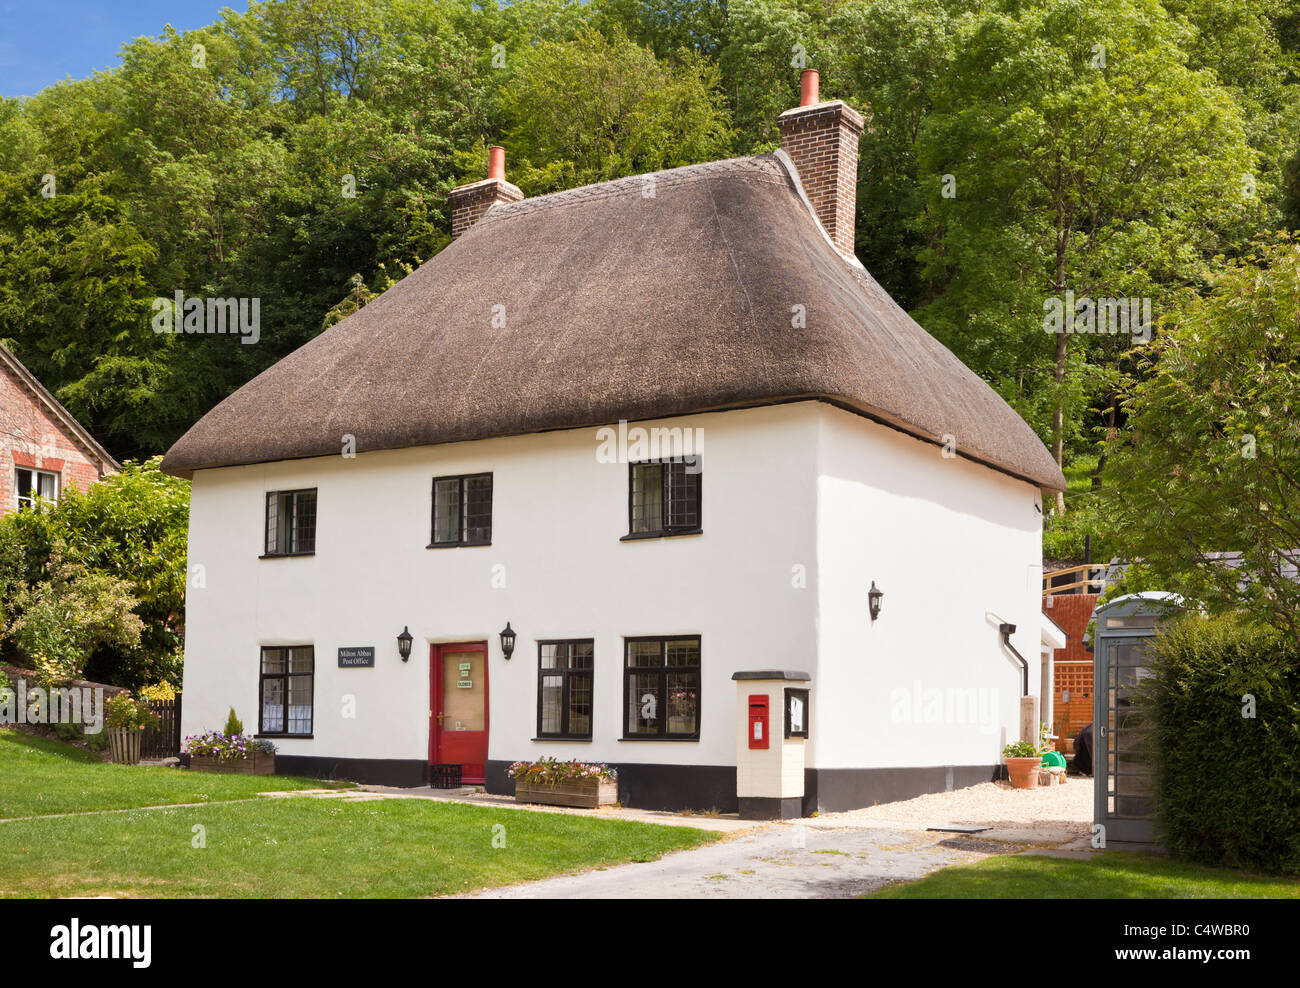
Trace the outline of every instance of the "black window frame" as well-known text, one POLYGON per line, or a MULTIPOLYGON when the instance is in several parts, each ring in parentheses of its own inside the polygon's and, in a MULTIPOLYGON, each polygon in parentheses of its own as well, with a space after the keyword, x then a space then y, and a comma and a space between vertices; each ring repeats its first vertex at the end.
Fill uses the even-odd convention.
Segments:
POLYGON ((810 690, 806 688, 787 687, 784 691, 784 738, 789 739, 793 738, 804 739, 809 738, 810 716, 810 690), (791 720, 791 699, 797 695, 802 701, 804 709, 804 725, 802 731, 792 731, 791 720))
POLYGON ((702 671, 703 661, 702 636, 698 634, 671 634, 667 635, 629 636, 624 637, 624 653, 621 670, 623 683, 622 741, 699 741, 703 714, 702 689, 703 682, 702 671), (660 694, 663 704, 662 714, 658 719, 660 730, 655 734, 629 732, 629 688, 632 673, 634 669, 640 672, 659 669, 660 694), (667 733, 668 715, 667 697, 669 672, 694 671, 696 676, 696 702, 695 731, 691 733, 667 733), (667 642, 694 641, 699 660, 695 666, 668 666, 666 656, 667 642), (660 646, 660 663, 657 667, 629 666, 632 643, 658 642, 660 646))
POLYGON ((538 641, 537 713, 536 739, 555 740, 592 741, 594 730, 595 696, 594 687, 595 655, 594 638, 578 638, 574 639, 551 639, 538 641), (544 668, 542 664, 542 650, 544 646, 560 646, 587 645, 591 647, 591 665, 588 669, 558 668, 544 668), (544 677, 562 675, 563 679, 561 695, 561 732, 547 732, 543 730, 542 682, 544 677), (591 709, 588 716, 589 728, 585 734, 571 731, 569 721, 571 709, 571 680, 576 677, 588 678, 591 700, 591 709))
POLYGON ((430 541, 427 548, 444 548, 490 546, 492 542, 494 495, 495 485, 493 471, 468 474, 439 476, 433 478, 431 485, 430 541), (437 491, 439 483, 458 481, 459 538, 454 541, 438 541, 437 491), (487 534, 485 539, 470 539, 469 534, 471 530, 468 499, 468 481, 479 480, 487 479, 487 534))
POLYGON ((314 708, 315 662, 314 644, 294 644, 290 645, 264 645, 260 647, 259 656, 258 737, 312 738, 314 730, 314 708), (290 732, 289 727, 290 678, 311 677, 310 723, 306 732, 290 732), (265 685, 268 680, 282 680, 282 694, 284 698, 282 708, 282 730, 268 730, 265 726, 265 685), (311 669, 306 672, 291 672, 291 661, 289 653, 291 649, 310 649, 311 669), (266 673, 266 655, 267 651, 284 651, 284 673, 266 673))
POLYGON ((702 533, 702 457, 698 454, 684 456, 668 457, 629 462, 628 483, 628 533, 619 541, 630 541, 642 539, 662 538, 702 533), (660 482, 660 529, 641 532, 636 531, 635 502, 635 476, 637 469, 659 465, 662 471, 660 482), (694 489, 693 506, 695 523, 673 522, 673 466, 681 465, 683 476, 694 477, 694 489))
POLYGON ((318 493, 319 487, 266 491, 264 505, 264 523, 263 530, 264 546, 263 559, 311 556, 316 553, 316 542, 319 498, 318 493), (286 532, 282 499, 292 499, 297 513, 297 497, 311 493, 312 498, 310 548, 287 551, 282 548, 286 532), (276 548, 271 548, 272 510, 273 502, 275 506, 275 526, 276 548))

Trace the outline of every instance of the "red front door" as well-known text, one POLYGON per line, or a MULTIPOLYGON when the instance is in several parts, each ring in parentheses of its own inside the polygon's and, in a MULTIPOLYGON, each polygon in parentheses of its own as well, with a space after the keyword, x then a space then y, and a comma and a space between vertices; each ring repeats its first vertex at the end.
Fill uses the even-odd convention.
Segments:
POLYGON ((488 711, 487 642, 436 644, 431 647, 430 692, 430 764, 460 764, 463 783, 484 783, 488 748, 488 711))

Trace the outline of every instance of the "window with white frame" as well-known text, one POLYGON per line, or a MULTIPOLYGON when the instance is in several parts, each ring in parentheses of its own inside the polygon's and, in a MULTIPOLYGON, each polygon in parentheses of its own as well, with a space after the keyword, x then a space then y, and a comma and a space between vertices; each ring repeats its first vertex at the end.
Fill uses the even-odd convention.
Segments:
POLYGON ((29 468, 19 467, 15 471, 16 506, 20 509, 35 507, 39 498, 52 502, 57 501, 59 490, 59 474, 29 468))

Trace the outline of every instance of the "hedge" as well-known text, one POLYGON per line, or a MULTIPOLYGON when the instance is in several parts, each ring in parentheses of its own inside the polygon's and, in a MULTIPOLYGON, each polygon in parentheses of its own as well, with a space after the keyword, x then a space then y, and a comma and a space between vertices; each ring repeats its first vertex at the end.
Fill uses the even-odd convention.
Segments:
POLYGON ((1155 824, 1161 841, 1174 857, 1193 862, 1283 874, 1300 874, 1300 653, 1295 642, 1277 631, 1233 615, 1211 618, 1191 615, 1165 627, 1150 645, 1153 675, 1144 685, 1140 698, 1153 726, 1148 742, 1155 766, 1155 824), (1249 697, 1254 697, 1254 716, 1247 716, 1249 697))

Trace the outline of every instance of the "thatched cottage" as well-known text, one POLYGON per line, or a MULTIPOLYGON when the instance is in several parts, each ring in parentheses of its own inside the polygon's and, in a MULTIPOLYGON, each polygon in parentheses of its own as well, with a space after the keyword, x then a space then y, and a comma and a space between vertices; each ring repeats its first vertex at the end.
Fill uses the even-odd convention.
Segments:
POLYGON ((615 764, 627 806, 737 808, 737 674, 772 668, 805 676, 810 695, 800 810, 840 809, 983 781, 997 773, 1002 745, 1018 736, 1020 696, 1044 690, 1040 661, 1041 495, 1065 483, 1039 438, 1000 397, 909 317, 853 256, 859 114, 840 101, 820 101, 811 75, 800 106, 781 115, 782 150, 624 179, 529 199, 507 181, 498 148, 487 178, 452 192, 453 243, 389 291, 251 381, 205 416, 168 452, 163 468, 193 480, 189 562, 204 578, 187 596, 184 733, 219 728, 232 705, 279 745, 278 770, 419 786, 443 764, 494 792, 510 792, 509 764, 549 756, 615 764))

